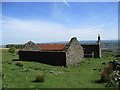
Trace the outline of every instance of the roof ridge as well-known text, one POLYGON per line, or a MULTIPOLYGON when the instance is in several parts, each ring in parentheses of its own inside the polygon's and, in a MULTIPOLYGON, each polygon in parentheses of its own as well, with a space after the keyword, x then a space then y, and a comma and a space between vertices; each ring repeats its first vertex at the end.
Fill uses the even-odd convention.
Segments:
POLYGON ((68 43, 63 44, 35 44, 43 50, 63 50, 64 48, 67 44, 68 43))

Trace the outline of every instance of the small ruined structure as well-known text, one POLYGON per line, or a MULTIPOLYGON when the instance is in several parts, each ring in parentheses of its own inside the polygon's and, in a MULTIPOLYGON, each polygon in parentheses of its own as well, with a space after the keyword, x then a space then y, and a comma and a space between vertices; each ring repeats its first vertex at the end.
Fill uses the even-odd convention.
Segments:
POLYGON ((94 44, 81 44, 81 45, 84 49, 84 57, 95 58, 100 58, 101 56, 101 52, 100 39, 100 35, 98 35, 98 41, 94 44))
POLYGON ((26 43, 24 48, 19 51, 19 58, 20 60, 31 61, 35 61, 47 64, 58 66, 76 66, 81 62, 84 60, 84 52, 83 48, 77 39, 75 37, 71 39, 69 43, 65 44, 42 44, 38 45, 37 43, 37 45, 34 43, 30 41, 31 42, 26 43))

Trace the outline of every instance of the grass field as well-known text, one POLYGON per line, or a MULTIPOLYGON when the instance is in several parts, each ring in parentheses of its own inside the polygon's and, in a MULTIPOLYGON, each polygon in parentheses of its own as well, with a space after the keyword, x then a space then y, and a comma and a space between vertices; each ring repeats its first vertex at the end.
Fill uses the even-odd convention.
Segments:
POLYGON ((14 59, 18 59, 18 55, 14 56, 10 55, 7 51, 8 50, 4 49, 2 55, 2 72, 5 76, 2 80, 2 87, 5 88, 105 88, 106 83, 95 83, 97 82, 95 81, 100 79, 100 75, 101 73, 100 68, 102 68, 106 67, 106 66, 109 61, 116 59, 117 58, 111 55, 105 57, 103 54, 104 57, 103 57, 99 59, 90 59, 90 64, 87 58, 84 61, 84 63, 81 63, 80 66, 74 67, 67 67, 53 66, 39 63, 35 62, 29 62, 23 61, 23 67, 17 66, 16 63, 18 61, 12 61, 12 64, 8 64, 8 62, 14 59), (42 82, 33 82, 35 79, 35 75, 40 72, 41 72, 45 74, 45 80, 42 84, 42 82), (102 64, 104 61, 106 64, 102 64), (22 71, 23 69, 27 71, 22 71), (93 70, 94 69, 96 70, 93 70))

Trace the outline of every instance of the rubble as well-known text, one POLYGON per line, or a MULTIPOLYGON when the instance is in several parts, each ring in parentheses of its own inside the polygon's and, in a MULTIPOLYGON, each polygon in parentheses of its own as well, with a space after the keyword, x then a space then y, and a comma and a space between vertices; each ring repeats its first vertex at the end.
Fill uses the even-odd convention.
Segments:
POLYGON ((119 87, 120 87, 120 61, 116 60, 112 60, 114 61, 111 61, 107 64, 112 64, 113 68, 112 68, 114 72, 115 77, 114 75, 113 80, 113 81, 117 82, 119 87))

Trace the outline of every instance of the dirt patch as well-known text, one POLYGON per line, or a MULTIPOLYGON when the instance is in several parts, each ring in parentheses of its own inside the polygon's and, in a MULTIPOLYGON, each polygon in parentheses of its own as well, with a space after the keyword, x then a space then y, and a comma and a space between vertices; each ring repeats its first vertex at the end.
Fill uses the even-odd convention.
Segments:
POLYGON ((10 49, 8 48, 0 48, 1 49, 10 49))

